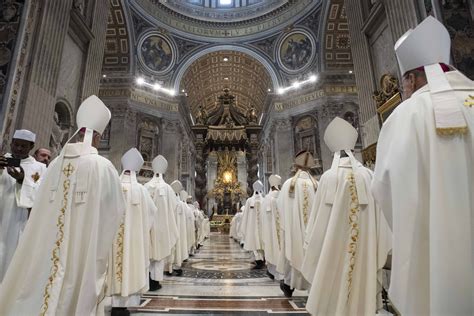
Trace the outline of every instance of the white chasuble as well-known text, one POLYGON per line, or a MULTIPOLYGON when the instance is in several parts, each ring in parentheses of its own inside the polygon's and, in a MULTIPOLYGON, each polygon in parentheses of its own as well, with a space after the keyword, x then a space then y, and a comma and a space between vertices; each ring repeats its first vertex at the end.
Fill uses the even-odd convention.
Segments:
MULTIPOLYGON (((43 163, 37 162, 33 157, 29 156, 21 160, 20 164, 24 171, 24 179, 22 184, 18 184, 15 179, 8 174, 7 169, 0 170, 0 199, 1 203, 0 212, 0 285, 18 244, 19 239, 28 219, 28 208, 31 208, 35 199, 36 192, 46 171, 46 167, 43 163)), ((5 157, 12 157, 8 153, 5 157)))
POLYGON ((110 161, 98 155, 96 148, 79 143, 66 145, 63 150, 64 158, 55 160, 51 163, 40 187, 29 219, 9 269, 0 288, 0 315, 94 315, 98 304, 104 292, 108 256, 125 207, 120 180, 116 170, 110 161))
POLYGON ((179 197, 176 197, 176 201, 177 203, 175 212, 176 216, 177 225, 179 233, 179 238, 177 243, 175 249, 174 259, 172 263, 180 267, 184 260, 188 259, 189 255, 188 247, 187 232, 187 225, 186 212, 187 204, 179 200, 179 197))
MULTIPOLYGON (((123 194, 125 198, 126 208, 116 235, 111 254, 109 257, 107 296, 113 295, 122 298, 148 291, 148 271, 150 260, 150 235, 154 217, 157 211, 156 207, 147 190, 140 184, 136 180, 136 178, 126 174, 122 174, 121 178, 123 194)), ((129 305, 115 304, 113 299, 113 306, 124 307, 129 305)), ((116 300, 123 302, 123 299, 116 300)))
POLYGON ((281 191, 275 190, 271 191, 265 196, 263 204, 263 209, 261 213, 262 231, 262 237, 264 249, 265 257, 266 261, 271 264, 276 265, 280 254, 280 220, 278 211, 277 206, 277 199, 280 192, 281 191))
POLYGON ((187 236, 188 252, 190 253, 193 251, 196 239, 195 230, 195 217, 192 205, 183 202, 185 205, 186 218, 187 236))
POLYGON ((431 94, 428 86, 424 86, 396 108, 382 127, 377 147, 377 159, 372 190, 393 229, 393 255, 391 281, 389 296, 394 305, 402 315, 472 315, 474 311, 474 162, 474 83, 457 71, 449 71, 446 76, 459 102, 459 107, 467 123, 468 131, 465 135, 443 136, 437 135, 431 94))
POLYGON ((281 250, 279 259, 277 265, 277 272, 285 276, 285 284, 288 278, 291 287, 302 290, 308 288, 308 283, 301 274, 301 268, 304 256, 304 246, 306 226, 311 215, 312 205, 313 199, 317 189, 317 182, 305 171, 298 171, 294 177, 287 180, 283 185, 277 200, 277 207, 280 214, 281 250))
POLYGON ((178 241, 179 235, 175 217, 175 211, 177 204, 175 194, 171 187, 164 181, 161 175, 159 176, 154 176, 145 186, 149 192, 157 208, 157 212, 154 218, 154 222, 152 227, 151 240, 151 252, 150 256, 152 261, 160 261, 171 255, 172 249, 178 241))
POLYGON ((378 295, 381 290, 381 272, 391 248, 391 231, 383 214, 375 202, 373 197, 369 194, 372 172, 355 161, 358 165, 354 172, 349 158, 341 158, 338 168, 328 170, 322 175, 313 205, 314 220, 312 226, 308 228, 306 252, 302 267, 303 276, 311 283, 311 287, 306 307, 309 312, 314 315, 375 315, 378 307, 377 302, 378 295), (356 189, 356 177, 360 183, 357 187, 361 192, 356 189))
POLYGON ((262 231, 261 215, 262 209, 263 199, 262 195, 258 193, 254 193, 252 197, 248 198, 245 204, 244 216, 243 220, 245 224, 244 225, 245 231, 243 232, 244 236, 244 249, 248 251, 254 251, 263 250, 262 237, 262 231))

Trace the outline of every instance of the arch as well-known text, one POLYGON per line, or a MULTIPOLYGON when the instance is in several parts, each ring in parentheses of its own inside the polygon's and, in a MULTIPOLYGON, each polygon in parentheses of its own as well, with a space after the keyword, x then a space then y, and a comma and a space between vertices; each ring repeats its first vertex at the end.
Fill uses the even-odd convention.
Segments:
POLYGON ((244 53, 252 57, 262 64, 268 72, 272 81, 273 87, 273 91, 275 91, 280 87, 282 82, 281 78, 271 63, 271 62, 261 55, 247 47, 239 45, 233 45, 225 44, 223 45, 217 45, 205 48, 188 57, 185 61, 181 63, 177 70, 176 74, 172 79, 174 91, 179 91, 181 81, 186 71, 196 60, 205 55, 209 53, 225 50, 236 51, 244 53))

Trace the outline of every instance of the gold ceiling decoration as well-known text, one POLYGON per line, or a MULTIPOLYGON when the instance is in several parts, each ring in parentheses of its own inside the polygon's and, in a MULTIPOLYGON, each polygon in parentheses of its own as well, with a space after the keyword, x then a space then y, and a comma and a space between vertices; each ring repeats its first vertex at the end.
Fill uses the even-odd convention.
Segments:
POLYGON ((235 104, 238 110, 242 113, 246 113, 252 107, 256 108, 257 115, 260 115, 269 89, 272 89, 272 81, 267 71, 262 64, 250 56, 244 53, 233 51, 221 51, 210 53, 201 57, 192 64, 186 72, 181 83, 180 89, 184 89, 188 95, 188 103, 195 118, 201 104, 207 113, 211 113, 217 109, 218 103, 218 96, 221 95, 224 88, 228 88, 233 96, 235 96, 235 104))

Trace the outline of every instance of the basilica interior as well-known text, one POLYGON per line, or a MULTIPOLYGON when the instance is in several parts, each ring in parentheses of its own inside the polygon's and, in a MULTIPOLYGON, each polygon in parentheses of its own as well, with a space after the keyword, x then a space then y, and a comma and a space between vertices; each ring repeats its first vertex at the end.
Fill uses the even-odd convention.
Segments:
POLYGON ((428 16, 434 16, 446 26, 452 39, 453 65, 469 77, 474 78, 473 4, 465 0, 85 0, 38 1, 10 0, 0 3, 0 104, 1 152, 7 152, 15 129, 24 128, 36 133, 35 148, 48 148, 55 157, 77 128, 75 118, 78 107, 89 95, 97 95, 111 111, 112 117, 100 141, 99 154, 108 158, 120 172, 122 154, 135 146, 144 158, 144 164, 136 177, 141 184, 153 178, 152 160, 158 155, 165 157, 169 165, 163 179, 168 183, 178 180, 210 219, 211 233, 200 251, 184 265, 182 276, 165 276, 161 290, 144 294, 140 307, 130 309, 133 314, 165 314, 260 315, 271 313, 304 315, 307 292, 297 290, 291 299, 284 297, 277 282, 268 278, 264 270, 252 269, 251 255, 226 235, 233 216, 253 193, 253 184, 259 179, 268 193, 270 175, 278 173, 283 182, 292 176, 295 155, 305 149, 314 156, 313 176, 317 179, 332 166, 332 153, 323 140, 324 131, 335 117, 343 118, 359 132, 353 155, 367 167, 373 169, 376 159, 376 146, 382 124, 402 100, 399 85, 401 77, 393 47, 398 38, 428 16))

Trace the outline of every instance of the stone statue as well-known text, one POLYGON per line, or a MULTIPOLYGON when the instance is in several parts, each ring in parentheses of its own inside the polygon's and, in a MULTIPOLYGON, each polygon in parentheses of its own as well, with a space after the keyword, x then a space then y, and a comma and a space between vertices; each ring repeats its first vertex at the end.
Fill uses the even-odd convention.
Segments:
POLYGON ((258 117, 257 116, 256 110, 254 106, 251 106, 249 110, 247 112, 247 119, 249 124, 257 124, 258 117))
POLYGON ((85 5, 85 1, 83 0, 74 0, 73 4, 73 8, 77 10, 82 14, 84 14, 85 5))
POLYGON ((61 150, 63 145, 66 140, 66 138, 68 135, 68 130, 66 129, 61 128, 61 124, 59 118, 58 112, 54 112, 54 124, 52 124, 52 130, 50 138, 49 146, 53 156, 54 156, 58 155, 61 150))
POLYGON ((206 125, 207 123, 208 115, 206 110, 200 105, 198 111, 197 115, 196 116, 196 125, 206 125))

